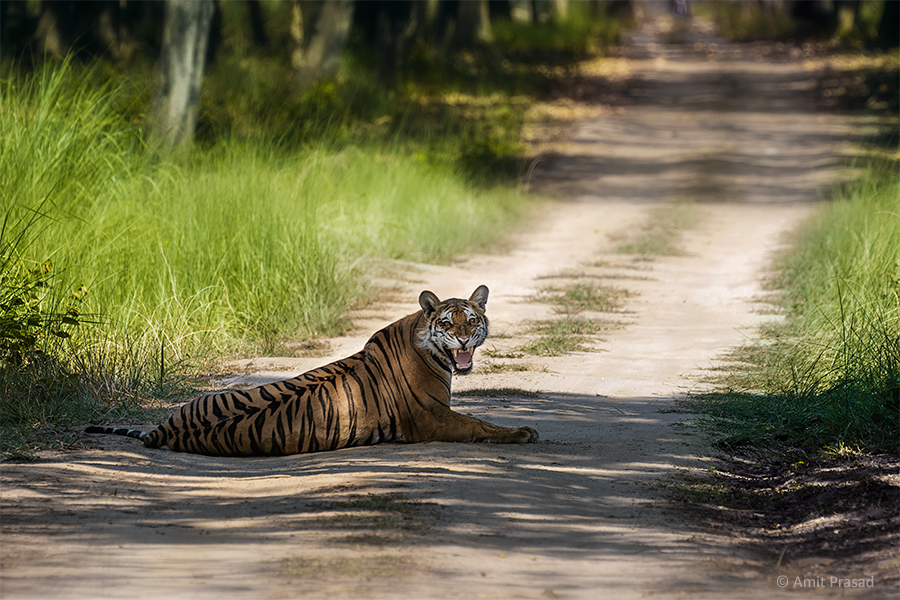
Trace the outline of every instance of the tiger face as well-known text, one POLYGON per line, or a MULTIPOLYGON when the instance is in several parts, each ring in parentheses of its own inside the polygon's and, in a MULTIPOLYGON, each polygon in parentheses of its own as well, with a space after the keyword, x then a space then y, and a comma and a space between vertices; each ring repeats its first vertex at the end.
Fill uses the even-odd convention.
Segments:
POLYGON ((488 319, 484 313, 489 291, 486 286, 480 285, 467 300, 453 298, 441 302, 433 292, 423 291, 419 298, 419 303, 423 310, 427 326, 419 332, 420 347, 428 350, 451 371, 457 374, 466 374, 472 370, 474 350, 486 340, 488 333, 488 319))

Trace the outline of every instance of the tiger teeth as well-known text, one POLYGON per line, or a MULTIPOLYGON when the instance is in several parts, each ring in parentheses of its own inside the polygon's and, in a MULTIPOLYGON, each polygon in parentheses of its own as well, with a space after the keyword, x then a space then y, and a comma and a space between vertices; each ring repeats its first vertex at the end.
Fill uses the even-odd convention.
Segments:
POLYGON ((451 348, 451 355, 458 368, 470 368, 472 363, 472 356, 474 352, 474 349, 467 350, 463 349, 451 348), (459 356, 462 355, 462 358, 459 356))

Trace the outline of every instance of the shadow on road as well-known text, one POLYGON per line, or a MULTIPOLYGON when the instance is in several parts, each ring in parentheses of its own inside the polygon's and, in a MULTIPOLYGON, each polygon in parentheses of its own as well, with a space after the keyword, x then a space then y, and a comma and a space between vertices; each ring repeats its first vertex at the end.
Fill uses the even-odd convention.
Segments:
MULTIPOLYGON (((4 539, 44 534, 52 527, 54 541, 65 546, 107 548, 160 546, 160 552, 173 546, 200 556, 209 549, 232 545, 234 551, 277 540, 283 560, 319 565, 303 577, 326 578, 343 563, 320 563, 305 553, 312 544, 361 551, 360 561, 388 553, 416 560, 416 548, 427 544, 430 560, 410 562, 404 569, 433 576, 478 576, 478 566, 461 561, 449 567, 433 562, 442 552, 462 556, 473 550, 528 556, 531 561, 589 563, 594 571, 629 556, 650 553, 695 556, 705 543, 673 518, 662 500, 661 476, 698 464, 693 451, 701 442, 681 421, 670 400, 658 398, 607 398, 573 394, 549 393, 537 398, 460 398, 455 409, 485 417, 500 425, 529 424, 541 431, 541 442, 527 445, 455 444, 385 445, 298 456, 239 459, 198 456, 145 448, 132 439, 104 438, 102 449, 66 456, 64 461, 4 466, 4 487, 17 493, 4 501, 3 530, 4 539)), ((270 568, 288 578, 297 569, 275 560, 270 568)), ((578 585, 567 572, 560 573, 557 587, 578 585)), ((22 550, 4 557, 4 562, 22 561, 22 550)), ((6 585, 15 588, 15 572, 6 572, 6 585)), ((141 580, 141 567, 136 564, 131 578, 141 580)))

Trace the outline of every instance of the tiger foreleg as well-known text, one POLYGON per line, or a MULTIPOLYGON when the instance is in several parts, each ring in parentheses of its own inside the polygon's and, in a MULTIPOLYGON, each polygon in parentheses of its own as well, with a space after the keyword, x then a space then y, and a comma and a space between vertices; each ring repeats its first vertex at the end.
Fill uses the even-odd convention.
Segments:
POLYGON ((518 443, 520 444, 536 442, 539 438, 539 434, 535 429, 525 426, 517 428, 509 428, 497 427, 498 433, 489 433, 484 439, 477 439, 474 441, 501 443, 518 443))
POLYGON ((468 415, 463 415, 448 409, 441 412, 440 416, 431 423, 430 431, 420 432, 422 438, 415 441, 433 441, 456 442, 529 443, 537 441, 539 437, 538 432, 532 428, 526 427, 511 428, 498 426, 468 415))

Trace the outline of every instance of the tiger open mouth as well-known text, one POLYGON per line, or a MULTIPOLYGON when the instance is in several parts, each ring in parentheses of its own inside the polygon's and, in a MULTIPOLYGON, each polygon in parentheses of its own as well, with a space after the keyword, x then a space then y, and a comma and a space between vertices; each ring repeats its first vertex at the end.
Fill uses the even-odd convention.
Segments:
POLYGON ((472 360, 474 348, 471 348, 467 350, 461 349, 455 349, 451 348, 450 351, 457 373, 464 373, 471 370, 473 365, 472 360))

